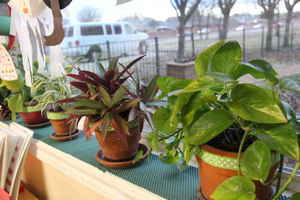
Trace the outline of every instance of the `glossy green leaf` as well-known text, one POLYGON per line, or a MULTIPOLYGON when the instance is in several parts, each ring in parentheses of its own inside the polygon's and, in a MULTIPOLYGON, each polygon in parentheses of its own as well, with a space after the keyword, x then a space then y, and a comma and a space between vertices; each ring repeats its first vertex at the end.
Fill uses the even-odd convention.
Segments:
POLYGON ((210 66, 211 62, 212 59, 215 54, 225 43, 224 41, 221 41, 211 46, 198 55, 195 61, 195 70, 197 74, 199 77, 205 74, 208 70, 210 66))
POLYGON ((240 176, 235 176, 226 180, 220 185, 217 188, 211 196, 214 200, 254 200, 256 199, 255 190, 255 185, 249 178, 240 176))
POLYGON ((288 121, 294 121, 298 120, 296 118, 296 113, 292 107, 292 106, 287 103, 283 101, 282 100, 282 104, 283 112, 284 112, 286 117, 288 121))
POLYGON ((135 163, 139 161, 143 158, 144 154, 144 152, 145 151, 142 150, 138 151, 134 158, 132 162, 135 163))
POLYGON ((253 180, 258 180, 262 182, 266 181, 268 177, 272 163, 271 151, 268 147, 267 145, 260 141, 257 141, 250 145, 244 153, 242 158, 241 161, 242 173, 246 176, 253 180))
POLYGON ((296 132, 292 125, 287 124, 285 125, 280 125, 269 127, 263 126, 256 130, 253 134, 266 144, 271 149, 275 151, 277 151, 286 156, 288 156, 297 160, 299 159, 299 148, 298 137, 296 132))
POLYGON ((171 107, 172 112, 170 120, 172 121, 176 121, 177 117, 178 114, 181 113, 182 110, 184 106, 188 103, 190 98, 193 95, 191 94, 182 94, 178 96, 174 105, 172 106, 171 107))
MULTIPOLYGON (((186 106, 183 109, 183 117, 184 123, 188 126, 193 122, 194 122, 196 114, 202 111, 199 109, 205 108, 206 103, 212 102, 216 100, 217 100, 217 98, 215 94, 212 90, 207 89, 203 89, 201 92, 198 92, 194 94, 193 95, 190 99, 186 106)), ((206 111, 208 110, 204 109, 206 113, 206 111)))
POLYGON ((225 43, 215 54, 212 60, 211 67, 211 72, 219 72, 224 73, 228 75, 232 75, 235 70, 237 66, 242 60, 242 51, 241 47, 238 42, 234 41, 230 41, 230 42, 225 43))
POLYGON ((257 79, 262 79, 266 78, 265 71, 261 68, 256 66, 249 63, 242 63, 238 65, 236 70, 234 72, 233 76, 236 80, 237 79, 247 74, 251 75, 252 76, 257 79))
POLYGON ((242 118, 253 122, 270 124, 285 123, 287 122, 287 120, 276 100, 273 96, 271 91, 259 87, 251 84, 239 84, 233 89, 231 94, 232 102, 228 103, 231 111, 242 118))
POLYGON ((206 143, 218 135, 231 126, 234 121, 233 117, 226 111, 224 110, 214 110, 206 113, 193 123, 191 127, 188 132, 188 137, 187 137, 190 144, 199 145, 205 144, 206 143))
POLYGON ((158 77, 157 84, 158 86, 162 92, 162 95, 161 93, 160 98, 162 98, 166 96, 171 92, 185 88, 186 86, 190 84, 192 80, 183 79, 179 79, 171 77, 160 77, 159 79, 158 77))
POLYGON ((158 110, 154 113, 153 119, 154 127, 160 131, 161 132, 165 133, 169 133, 176 130, 178 123, 178 119, 174 119, 172 122, 171 119, 172 111, 166 108, 162 108, 158 110))
POLYGON ((264 74, 267 80, 269 80, 276 84, 278 82, 277 73, 274 69, 271 64, 264 60, 258 59, 254 60, 253 60, 249 62, 250 64, 255 66, 256 68, 260 68, 263 72, 264 70, 264 74))
POLYGON ((9 109, 13 112, 24 112, 24 100, 25 102, 24 96, 20 93, 16 93, 18 94, 14 94, 10 96, 9 96, 7 100, 9 109))
POLYGON ((291 79, 285 78, 286 79, 281 79, 279 83, 280 89, 294 92, 299 93, 300 93, 300 87, 297 82, 291 79))
POLYGON ((159 144, 158 131, 152 131, 154 132, 150 132, 147 136, 147 141, 150 147, 155 151, 159 151, 159 144))
POLYGON ((180 156, 174 151, 173 153, 173 151, 169 151, 169 152, 160 155, 160 160, 165 163, 168 164, 175 164, 180 160, 180 156))
MULTIPOLYGON (((192 93, 200 91, 208 88, 223 87, 224 87, 224 82, 221 82, 223 81, 217 79, 217 77, 210 76, 208 75, 204 75, 206 76, 202 76, 195 80, 194 80, 182 90, 180 94, 187 93, 192 93)), ((215 73, 211 75, 216 75, 216 73, 215 73)))
POLYGON ((237 81, 230 76, 224 73, 218 72, 209 72, 211 73, 207 73, 207 75, 213 78, 214 78, 214 80, 220 83, 236 83, 237 81))

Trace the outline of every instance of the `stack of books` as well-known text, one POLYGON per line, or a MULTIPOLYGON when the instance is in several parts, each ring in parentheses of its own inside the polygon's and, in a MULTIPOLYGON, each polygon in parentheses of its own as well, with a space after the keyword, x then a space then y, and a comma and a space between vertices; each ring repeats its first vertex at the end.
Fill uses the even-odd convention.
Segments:
POLYGON ((19 190, 21 181, 21 170, 23 167, 29 148, 33 135, 33 131, 22 126, 14 122, 8 125, 4 123, 0 122, 0 199, 7 200, 5 199, 14 200, 18 199, 19 190))

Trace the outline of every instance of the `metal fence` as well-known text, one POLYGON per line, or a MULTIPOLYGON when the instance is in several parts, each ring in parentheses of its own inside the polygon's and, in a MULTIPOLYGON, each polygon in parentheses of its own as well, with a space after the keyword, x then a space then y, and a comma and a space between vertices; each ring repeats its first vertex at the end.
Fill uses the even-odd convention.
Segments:
MULTIPOLYGON (((175 34, 174 36, 160 38, 156 37, 148 40, 143 44, 135 40, 123 42, 108 42, 90 46, 83 46, 68 48, 64 48, 63 51, 67 58, 73 60, 78 57, 82 57, 79 64, 81 68, 92 70, 94 70, 96 60, 100 60, 105 66, 111 58, 120 56, 120 62, 126 64, 138 56, 145 54, 146 56, 142 61, 137 64, 136 68, 136 72, 140 79, 147 81, 157 74, 162 76, 166 75, 166 64, 175 60, 178 46, 178 38, 175 34)), ((242 46, 244 53, 244 60, 248 60, 256 58, 265 58, 269 60, 280 68, 296 65, 300 63, 300 27, 293 26, 290 37, 291 44, 289 48, 282 48, 284 28, 282 27, 275 28, 273 39, 273 50, 268 52, 264 49, 266 33, 266 28, 262 27, 257 29, 246 29, 238 31, 230 31, 228 35, 228 40, 234 40, 239 41, 242 46)), ((188 60, 192 60, 200 52, 212 44, 218 41, 218 32, 210 32, 212 33, 200 34, 194 33, 186 34, 185 43, 185 56, 188 60)), ((294 69, 291 73, 295 73, 294 69)))

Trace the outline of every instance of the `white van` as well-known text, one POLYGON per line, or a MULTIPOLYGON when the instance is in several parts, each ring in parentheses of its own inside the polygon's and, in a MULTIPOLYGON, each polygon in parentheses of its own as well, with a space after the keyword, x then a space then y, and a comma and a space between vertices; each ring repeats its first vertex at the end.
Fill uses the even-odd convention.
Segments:
POLYGON ((101 51, 102 57, 107 56, 117 56, 134 54, 138 53, 141 54, 145 54, 147 50, 147 46, 146 41, 149 36, 145 33, 138 32, 128 23, 122 22, 110 23, 93 22, 89 23, 82 23, 71 25, 64 27, 65 31, 65 38, 62 44, 63 51, 66 56, 85 56, 94 52, 101 51))

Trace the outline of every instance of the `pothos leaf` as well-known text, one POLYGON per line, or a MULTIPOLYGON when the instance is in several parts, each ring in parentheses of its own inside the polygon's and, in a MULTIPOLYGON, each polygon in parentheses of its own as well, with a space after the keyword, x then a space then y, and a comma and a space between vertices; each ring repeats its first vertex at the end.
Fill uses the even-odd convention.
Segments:
POLYGON ((254 200, 256 199, 255 190, 255 185, 249 178, 240 176, 236 176, 229 178, 226 180, 220 185, 217 188, 211 196, 214 200, 254 200))

